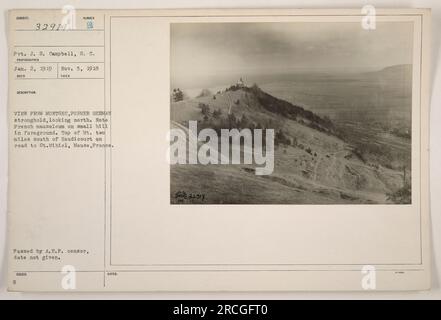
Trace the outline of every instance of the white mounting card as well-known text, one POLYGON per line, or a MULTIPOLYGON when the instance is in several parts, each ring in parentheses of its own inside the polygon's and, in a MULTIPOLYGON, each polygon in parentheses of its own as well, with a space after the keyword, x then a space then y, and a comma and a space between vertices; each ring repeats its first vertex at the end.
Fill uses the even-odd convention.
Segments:
POLYGON ((81 10, 67 5, 63 10, 13 10, 9 12, 9 169, 8 225, 9 289, 13 291, 279 291, 312 290, 422 290, 430 288, 429 180, 428 182, 430 9, 339 9, 105 10, 81 10))

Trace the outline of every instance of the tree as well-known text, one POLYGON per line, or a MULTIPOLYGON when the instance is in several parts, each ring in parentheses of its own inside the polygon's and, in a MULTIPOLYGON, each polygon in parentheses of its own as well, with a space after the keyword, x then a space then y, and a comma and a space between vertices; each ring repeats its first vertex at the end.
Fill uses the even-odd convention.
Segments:
POLYGON ((198 106, 201 110, 201 112, 203 115, 208 117, 210 113, 210 109, 208 105, 204 103, 199 103, 199 106, 198 106))
POLYGON ((287 145, 291 145, 291 141, 289 137, 285 135, 285 134, 281 129, 277 131, 275 135, 275 144, 277 145, 282 144, 287 145))
POLYGON ((212 112, 214 113, 212 114, 213 118, 218 119, 221 117, 222 113, 221 109, 218 109, 212 112))
POLYGON ((228 120, 229 128, 236 128, 237 126, 237 121, 236 116, 232 113, 228 115, 228 120))
POLYGON ((239 122, 239 127, 242 128, 249 128, 249 121, 245 114, 243 114, 240 121, 239 122))
POLYGON ((175 102, 182 101, 184 99, 184 95, 182 91, 178 88, 177 89, 173 89, 173 95, 172 93, 173 101, 175 102))

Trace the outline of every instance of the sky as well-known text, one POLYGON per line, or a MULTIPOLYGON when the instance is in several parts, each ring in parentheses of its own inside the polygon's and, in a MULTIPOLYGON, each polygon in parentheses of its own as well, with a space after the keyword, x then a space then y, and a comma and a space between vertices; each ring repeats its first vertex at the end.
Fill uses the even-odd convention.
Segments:
POLYGON ((364 30, 359 22, 322 22, 324 23, 269 22, 267 23, 175 23, 171 25, 171 72, 172 86, 186 88, 221 85, 240 75, 251 77, 258 75, 274 75, 317 72, 350 72, 379 70, 387 66, 412 63, 412 44, 413 26, 410 22, 376 23, 376 30, 364 30))

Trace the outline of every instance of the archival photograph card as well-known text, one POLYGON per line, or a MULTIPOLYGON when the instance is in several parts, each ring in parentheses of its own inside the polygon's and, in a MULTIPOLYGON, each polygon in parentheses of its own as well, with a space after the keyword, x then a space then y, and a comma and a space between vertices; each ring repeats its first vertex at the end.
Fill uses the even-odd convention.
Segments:
POLYGON ((336 9, 110 10, 81 10, 67 5, 63 10, 13 10, 9 12, 9 171, 8 225, 9 291, 303 291, 426 290, 430 288, 430 252, 428 182, 430 9, 336 9))

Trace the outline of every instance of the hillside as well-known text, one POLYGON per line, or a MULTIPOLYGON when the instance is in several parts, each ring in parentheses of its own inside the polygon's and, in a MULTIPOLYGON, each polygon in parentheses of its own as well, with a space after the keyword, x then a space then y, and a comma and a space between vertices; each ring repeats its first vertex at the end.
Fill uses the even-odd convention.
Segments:
POLYGON ((208 127, 216 129, 232 127, 243 128, 270 128, 276 131, 275 168, 273 174, 266 176, 256 176, 252 165, 171 165, 171 203, 181 203, 175 196, 177 192, 198 193, 204 194, 204 201, 191 200, 183 203, 246 203, 250 204, 269 203, 299 204, 338 203, 389 203, 387 193, 394 193, 403 186, 403 176, 401 171, 379 165, 361 158, 353 146, 340 138, 333 123, 329 118, 320 116, 299 106, 273 96, 256 86, 234 86, 212 95, 171 103, 171 126, 187 126, 189 120, 197 120, 199 128, 208 127))

